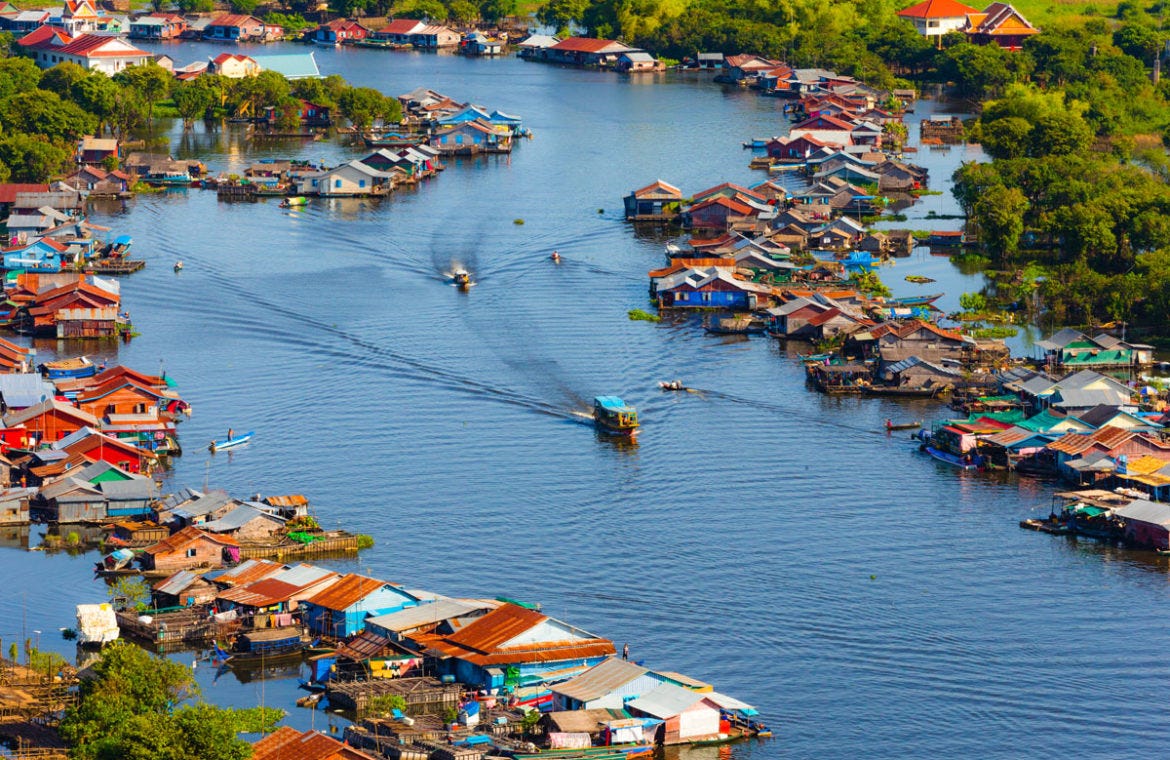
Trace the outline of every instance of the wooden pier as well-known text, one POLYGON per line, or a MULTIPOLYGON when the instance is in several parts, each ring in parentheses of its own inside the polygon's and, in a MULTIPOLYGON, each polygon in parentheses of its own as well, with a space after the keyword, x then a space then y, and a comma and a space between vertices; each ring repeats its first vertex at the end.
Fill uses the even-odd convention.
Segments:
POLYGON ((146 267, 146 262, 141 260, 109 259, 99 259, 85 263, 82 268, 83 272, 89 274, 118 275, 127 275, 138 271, 146 267))
POLYGON ((463 689, 461 684, 446 684, 437 679, 429 677, 375 679, 368 681, 330 682, 327 686, 327 696, 332 707, 352 712, 360 719, 368 715, 370 699, 377 697, 395 695, 403 697, 406 704, 405 712, 410 715, 442 715, 448 708, 457 708, 463 689))
POLYGON ((203 608, 153 614, 146 613, 151 622, 143 622, 136 611, 121 611, 116 613, 117 622, 124 636, 157 646, 204 644, 237 633, 244 624, 239 620, 221 622, 212 618, 207 610, 203 608))
POLYGON ((279 543, 240 544, 240 560, 266 558, 279 560, 354 554, 358 552, 358 536, 342 532, 305 544, 287 539, 279 543))

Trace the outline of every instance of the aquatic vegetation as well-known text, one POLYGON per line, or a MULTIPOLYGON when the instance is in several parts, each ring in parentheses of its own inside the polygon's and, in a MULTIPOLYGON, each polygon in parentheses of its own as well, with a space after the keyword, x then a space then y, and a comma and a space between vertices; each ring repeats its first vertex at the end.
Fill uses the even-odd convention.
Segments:
POLYGON ((630 309, 627 314, 630 320, 634 321, 661 322, 661 316, 647 312, 641 309, 630 309))

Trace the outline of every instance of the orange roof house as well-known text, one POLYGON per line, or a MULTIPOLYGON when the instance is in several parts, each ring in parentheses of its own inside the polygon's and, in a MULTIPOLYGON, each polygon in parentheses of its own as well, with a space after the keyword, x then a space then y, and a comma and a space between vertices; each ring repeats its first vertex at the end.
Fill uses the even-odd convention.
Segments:
POLYGON ((344 638, 357 634, 365 629, 365 620, 369 617, 387 614, 418 605, 419 599, 394 584, 355 574, 346 574, 328 587, 303 602, 303 619, 310 631, 316 634, 344 638))
POLYGON ((238 558, 238 545, 234 540, 221 536, 212 535, 192 527, 187 527, 154 545, 145 549, 142 561, 145 569, 176 571, 182 569, 201 567, 219 567, 225 564, 225 560, 238 558))
POLYGON ((457 681, 492 689, 504 686, 506 672, 514 668, 524 680, 560 680, 582 672, 615 652, 613 643, 536 611, 511 604, 505 604, 450 634, 424 633, 408 637, 423 655, 435 659, 439 673, 454 675, 457 681))
POLYGON ((963 30, 967 35, 969 40, 976 44, 996 44, 1006 49, 1016 50, 1020 48, 1027 37, 1037 34, 1040 30, 1031 25, 1018 10, 1009 4, 997 2, 990 5, 981 13, 969 13, 963 30))
POLYGON ((897 12, 899 17, 912 21, 920 35, 931 37, 939 37, 953 31, 962 31, 967 24, 967 16, 978 11, 956 0, 926 0, 897 12))
POLYGON ((253 744, 252 760, 374 760, 373 756, 355 749, 318 731, 309 731, 301 732, 288 726, 284 726, 273 733, 264 737, 253 744))

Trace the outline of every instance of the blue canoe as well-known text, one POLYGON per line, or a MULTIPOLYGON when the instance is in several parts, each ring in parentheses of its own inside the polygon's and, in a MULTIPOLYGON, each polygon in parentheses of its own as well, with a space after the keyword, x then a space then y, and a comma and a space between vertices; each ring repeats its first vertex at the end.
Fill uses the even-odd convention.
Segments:
POLYGON ((250 431, 244 434, 236 436, 230 439, 218 440, 212 441, 208 449, 213 452, 235 448, 247 444, 253 436, 254 432, 250 431))

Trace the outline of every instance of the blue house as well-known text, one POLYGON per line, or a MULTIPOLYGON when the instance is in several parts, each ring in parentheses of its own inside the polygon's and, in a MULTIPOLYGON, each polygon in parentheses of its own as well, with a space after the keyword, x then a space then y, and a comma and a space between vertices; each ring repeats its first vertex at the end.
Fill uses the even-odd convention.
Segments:
POLYGON ((481 153, 506 153, 511 151, 513 137, 509 128, 496 126, 480 118, 439 128, 434 132, 429 141, 430 146, 445 154, 474 155, 481 153))
POLYGON ((496 110, 489 113, 486 109, 475 105, 468 105, 460 110, 438 120, 437 124, 441 127, 450 126, 476 121, 482 121, 494 127, 505 127, 514 135, 520 135, 524 132, 521 118, 496 110))
POLYGON ((451 675, 459 682, 491 691, 538 685, 576 675, 601 662, 615 652, 613 643, 530 609, 507 603, 449 634, 427 633, 409 635, 408 640, 423 655, 434 661, 436 671, 441 675, 451 675))
POLYGON ((623 709, 627 703, 649 692, 667 680, 646 668, 619 658, 612 657, 579 675, 551 687, 556 710, 584 710, 600 708, 623 709))
POLYGON ((72 262, 67 246, 50 238, 42 238, 34 242, 3 249, 3 265, 6 270, 21 269, 32 272, 41 272, 56 273, 72 262))
POLYGON ((419 601, 415 596, 390 583, 354 574, 346 574, 335 583, 302 603, 303 619, 312 634, 344 638, 358 633, 365 629, 367 617, 383 615, 418 605, 419 601))

